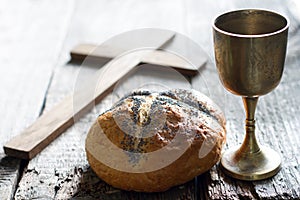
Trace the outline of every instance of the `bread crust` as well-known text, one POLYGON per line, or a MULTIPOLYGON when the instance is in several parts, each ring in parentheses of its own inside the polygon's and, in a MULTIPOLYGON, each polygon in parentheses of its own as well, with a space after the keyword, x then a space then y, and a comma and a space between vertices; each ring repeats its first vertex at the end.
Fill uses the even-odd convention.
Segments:
POLYGON ((225 119, 221 110, 206 96, 194 90, 184 90, 173 90, 159 93, 144 91, 137 91, 124 97, 112 108, 99 116, 92 126, 88 134, 86 141, 86 153, 88 161, 91 167, 100 178, 109 184, 120 189, 147 192, 157 192, 164 191, 174 186, 182 184, 207 171, 219 161, 223 144, 225 140, 225 119))

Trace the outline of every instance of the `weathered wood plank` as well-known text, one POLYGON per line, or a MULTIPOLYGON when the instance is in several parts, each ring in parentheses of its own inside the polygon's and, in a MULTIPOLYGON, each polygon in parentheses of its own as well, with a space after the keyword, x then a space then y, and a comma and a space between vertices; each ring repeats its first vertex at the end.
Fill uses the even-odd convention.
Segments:
POLYGON ((267 95, 261 99, 258 109, 257 119, 259 123, 258 125, 259 139, 265 144, 270 146, 280 153, 282 158, 282 169, 275 177, 270 180, 255 182, 254 185, 256 192, 264 199, 270 199, 274 198, 283 199, 300 199, 300 179, 299 160, 300 144, 299 146, 300 137, 298 133, 300 126, 300 122, 298 117, 299 113, 299 107, 300 81, 291 81, 293 76, 297 73, 299 77, 299 72, 298 68, 300 63, 299 57, 292 57, 287 59, 284 76, 281 83, 271 94, 267 95))
MULTIPOLYGON (((1 1, 0 13, 1 17, 0 24, 1 29, 0 38, 1 47, 0 50, 0 60, 1 64, 0 71, 0 110, 3 117, 0 123, 0 144, 1 146, 10 139, 35 120, 39 115, 43 106, 45 94, 56 62, 67 31, 71 13, 72 13, 72 1, 67 1, 63 2, 55 1, 50 2, 45 0, 37 2, 31 1, 14 2, 16 1, 1 1)), ((0 199, 12 199, 17 182, 19 178, 19 171, 21 167, 21 160, 10 158, 5 156, 1 147, 0 154, 0 199)))
POLYGON ((73 18, 74 26, 71 27, 66 39, 68 39, 63 48, 61 57, 63 62, 59 63, 63 65, 65 61, 70 59, 70 50, 76 45, 83 43, 88 43, 97 45, 101 44, 113 36, 124 32, 139 28, 158 28, 172 30, 184 34, 187 32, 184 22, 184 11, 182 8, 182 4, 181 0, 165 0, 164 2, 156 1, 145 2, 134 0, 127 0, 126 3, 108 0, 100 0, 99 2, 92 0, 85 2, 79 1, 73 18))
MULTIPOLYGON (((299 185, 299 122, 297 113, 299 112, 299 50, 299 30, 295 29, 291 39, 293 46, 289 45, 289 54, 282 82, 276 90, 260 99, 257 112, 258 131, 263 132, 257 134, 262 143, 270 145, 275 149, 282 153, 284 162, 282 171, 274 178, 266 181, 252 182, 235 181, 225 175, 216 167, 198 178, 198 187, 194 187, 193 181, 183 186, 176 187, 164 193, 150 194, 125 192, 112 188, 97 178, 89 167, 85 158, 84 147, 85 134, 96 116, 112 104, 122 93, 109 96, 90 113, 78 122, 31 162, 25 170, 15 197, 17 199, 66 199, 70 198, 79 199, 146 199, 164 199, 170 197, 174 199, 194 199, 193 193, 197 191, 198 197, 210 199, 237 199, 241 198, 252 199, 270 199, 274 198, 299 199, 300 192, 299 185)), ((220 13, 230 9, 250 7, 262 7, 280 11, 285 9, 285 2, 278 6, 278 1, 220 1, 216 2, 210 1, 164 1, 152 1, 147 3, 132 0, 125 2, 103 1, 97 2, 78 2, 73 20, 73 24, 68 35, 62 51, 60 62, 54 76, 46 101, 46 111, 50 108, 73 89, 73 83, 79 70, 75 65, 63 65, 69 58, 69 50, 75 45, 81 42, 102 42, 112 35, 131 29, 145 26, 167 28, 186 33, 203 46, 212 59, 211 63, 204 68, 199 76, 193 80, 193 87, 207 94, 223 108, 227 117, 228 137, 228 142, 225 148, 241 143, 243 136, 243 129, 244 113, 241 99, 225 91, 219 82, 214 68, 212 43, 210 31, 213 17, 220 13)), ((7 127, 3 130, 9 133, 14 126, 14 135, 39 116, 39 109, 27 109, 29 100, 27 96, 25 108, 19 105, 21 101, 10 103, 11 106, 6 107, 8 98, 0 106, 0 110, 10 114, 7 127), (22 114, 18 120, 27 122, 14 121, 13 114, 8 109, 20 108, 22 114), (25 117, 26 112, 35 114, 30 115, 31 120, 25 117), (18 131, 16 126, 21 126, 18 131)), ((16 183, 20 161, 2 157, 1 163, 0 174, 6 175, 2 180, 11 180, 16 183), (10 166, 10 162, 17 163, 10 166)), ((3 187, 2 181, 0 186, 6 196, 12 194, 13 186, 3 187)), ((6 83, 13 76, 8 72, 2 83, 6 83)), ((96 69, 85 67, 87 75, 96 69)), ((15 98, 19 98, 22 93, 19 90, 15 98)), ((125 89, 130 83, 122 85, 125 89)), ((295 28, 300 25, 291 23, 295 28)), ((35 100, 32 104, 38 104, 35 100)), ((19 80, 24 76, 20 75, 19 80)))

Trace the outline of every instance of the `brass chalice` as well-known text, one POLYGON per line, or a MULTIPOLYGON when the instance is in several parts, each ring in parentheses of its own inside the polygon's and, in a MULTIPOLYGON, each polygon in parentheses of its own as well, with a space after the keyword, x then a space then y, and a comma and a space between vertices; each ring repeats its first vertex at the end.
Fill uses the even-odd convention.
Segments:
POLYGON ((215 57, 218 72, 222 83, 227 90, 236 95, 242 96, 246 114, 245 126, 246 132, 245 138, 241 146, 227 150, 223 155, 220 163, 222 168, 226 174, 238 179, 245 180, 259 180, 271 177, 277 173, 280 169, 281 159, 278 153, 268 147, 260 146, 257 141, 255 135, 255 110, 259 96, 266 94, 272 90, 279 84, 283 71, 286 52, 287 40, 289 23, 287 19, 280 15, 270 11, 250 9, 235 11, 223 14, 215 19, 213 26, 215 57))

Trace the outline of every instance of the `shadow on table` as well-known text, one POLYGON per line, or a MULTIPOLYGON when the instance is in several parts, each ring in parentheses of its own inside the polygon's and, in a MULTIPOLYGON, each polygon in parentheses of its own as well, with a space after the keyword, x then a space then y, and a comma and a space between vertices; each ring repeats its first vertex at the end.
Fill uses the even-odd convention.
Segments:
POLYGON ((118 189, 114 188, 103 181, 94 173, 90 167, 84 172, 83 172, 81 180, 80 185, 75 195, 73 195, 72 199, 85 199, 83 200, 92 199, 107 199, 111 200, 116 199, 171 199, 194 199, 195 187, 194 188, 195 181, 193 180, 183 185, 174 187, 170 189, 165 192, 153 193, 133 192, 125 191, 118 189))
POLYGON ((26 165, 26 161, 16 158, 7 156, 4 154, 0 153, 0 195, 0 199, 4 198, 5 199, 6 197, 1 196, 2 194, 6 194, 13 193, 16 186, 17 185, 24 167, 26 165))

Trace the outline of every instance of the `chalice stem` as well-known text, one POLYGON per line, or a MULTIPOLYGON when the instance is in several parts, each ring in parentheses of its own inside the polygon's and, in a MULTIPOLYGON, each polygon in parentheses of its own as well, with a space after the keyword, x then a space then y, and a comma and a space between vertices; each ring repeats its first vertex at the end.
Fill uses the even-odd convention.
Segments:
POLYGON ((230 149, 223 154, 221 161, 221 165, 225 173, 233 177, 243 180, 259 180, 267 178, 272 176, 276 174, 280 169, 281 164, 281 160, 280 155, 273 150, 267 147, 262 146, 260 147, 256 139, 255 134, 255 114, 256 106, 258 101, 258 97, 243 97, 243 101, 246 113, 245 127, 246 131, 245 138, 241 146, 230 149))
POLYGON ((255 132, 255 114, 256 106, 258 101, 258 97, 243 97, 243 101, 245 109, 246 115, 245 126, 246 134, 242 145, 239 150, 241 152, 239 153, 247 154, 251 154, 256 153, 260 151, 260 148, 256 139, 255 132))
POLYGON ((238 179, 245 180, 260 180, 268 178, 274 175, 280 170, 281 164, 281 157, 277 152, 270 148, 259 144, 255 135, 255 111, 259 96, 265 95, 270 92, 279 84, 283 71, 286 51, 289 23, 286 18, 276 13, 265 10, 247 9, 224 13, 215 19, 213 26, 215 57, 219 76, 223 85, 231 92, 236 95, 242 96, 246 114, 245 126, 246 132, 242 146, 233 147, 224 152, 220 163, 222 168, 226 174, 238 179))

